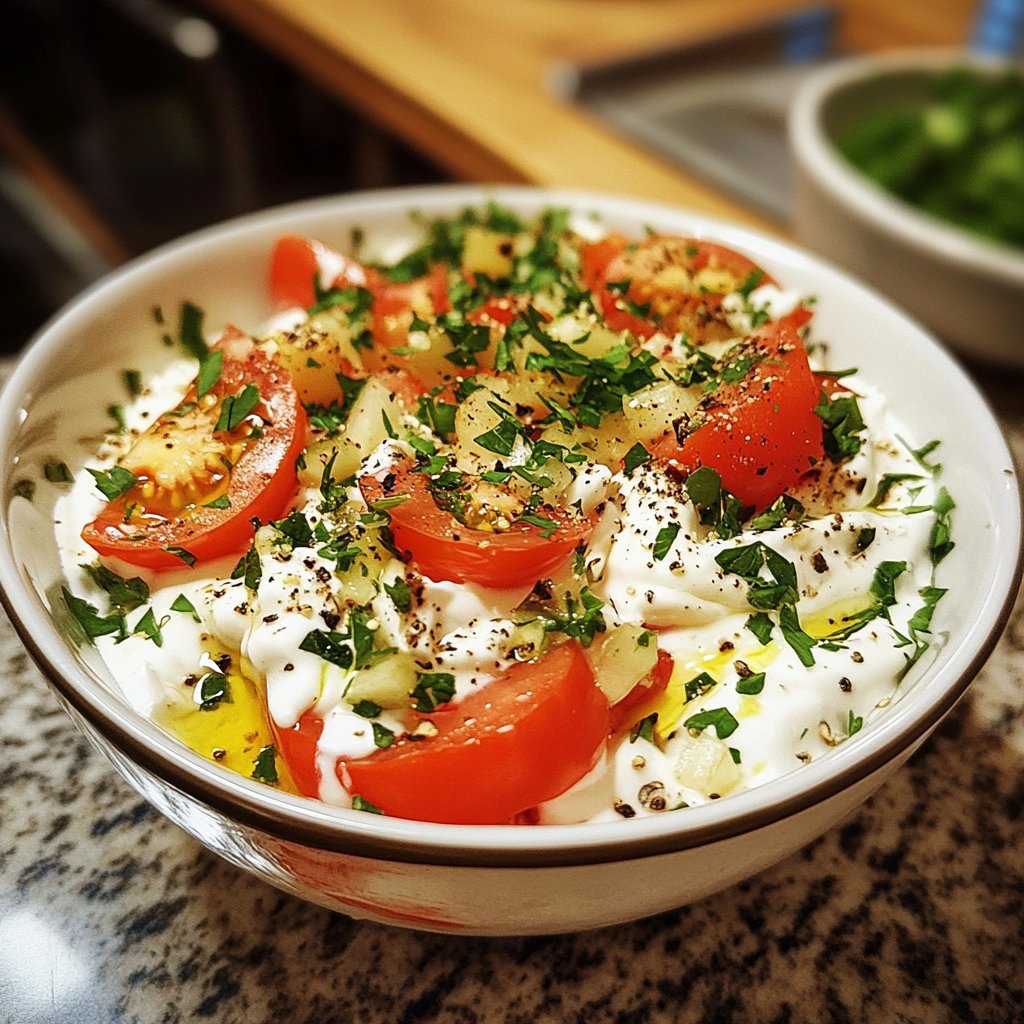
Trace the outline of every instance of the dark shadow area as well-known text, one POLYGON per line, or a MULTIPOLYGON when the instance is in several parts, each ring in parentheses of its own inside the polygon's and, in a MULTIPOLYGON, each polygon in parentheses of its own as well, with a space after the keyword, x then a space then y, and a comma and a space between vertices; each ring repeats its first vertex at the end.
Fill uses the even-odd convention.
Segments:
POLYGON ((49 314, 117 263, 190 231, 235 215, 293 200, 354 189, 439 181, 444 176, 436 167, 369 124, 250 41, 184 0, 11 0, 5 11, 5 31, 0 34, 0 269, 5 305, 0 350, 14 353, 49 314))

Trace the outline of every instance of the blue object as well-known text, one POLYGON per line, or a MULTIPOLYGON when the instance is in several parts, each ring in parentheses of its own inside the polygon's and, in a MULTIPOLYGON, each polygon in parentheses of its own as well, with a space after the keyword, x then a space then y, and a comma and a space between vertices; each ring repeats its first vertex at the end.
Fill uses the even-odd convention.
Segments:
POLYGON ((832 49, 832 39, 836 18, 835 8, 829 6, 807 8, 799 10, 787 19, 782 47, 782 56, 786 62, 793 63, 822 59, 832 49))
POLYGON ((1016 56, 1021 52, 1024 41, 1024 2, 1020 0, 983 0, 975 23, 971 46, 975 52, 986 56, 1007 58, 1016 56))

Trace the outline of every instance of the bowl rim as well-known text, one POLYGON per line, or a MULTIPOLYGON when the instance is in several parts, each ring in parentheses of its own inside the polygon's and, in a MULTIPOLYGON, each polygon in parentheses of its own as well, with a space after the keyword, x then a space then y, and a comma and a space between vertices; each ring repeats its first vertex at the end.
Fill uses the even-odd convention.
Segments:
POLYGON ((975 276, 983 274, 1024 290, 1024 250, 995 240, 988 240, 919 209, 889 192, 846 161, 823 129, 821 115, 826 102, 845 90, 853 90, 873 79, 906 72, 926 74, 957 66, 992 71, 1016 67, 1024 75, 1024 67, 1018 62, 975 54, 963 49, 923 47, 854 55, 831 62, 808 75, 797 91, 789 110, 787 129, 790 147, 803 171, 850 214, 864 218, 876 230, 923 255, 941 260, 975 276))
MULTIPOLYGON (((329 806, 262 786, 199 756, 128 707, 105 683, 81 666, 52 625, 45 604, 19 567, 4 509, 0 524, 0 597, 17 632, 59 698, 130 759, 169 786, 240 823, 281 839, 335 852, 390 861, 449 866, 531 868, 593 864, 652 857, 722 841, 793 817, 876 773, 921 741, 959 700, 997 642, 1009 617, 1024 568, 1021 531, 1021 496, 1015 484, 1003 488, 997 504, 1013 550, 1013 558, 1000 561, 990 579, 978 620, 989 624, 983 636, 963 637, 949 656, 944 687, 922 713, 910 714, 908 700, 899 701, 856 741, 836 748, 829 756, 748 791, 669 817, 539 827, 446 825, 384 817, 329 806)), ((434 214, 491 199, 532 208, 557 204, 626 215, 643 223, 684 222, 692 233, 710 235, 730 245, 753 247, 762 259, 774 256, 819 272, 877 305, 935 349, 930 357, 963 388, 963 400, 977 408, 979 436, 1012 467, 1012 454, 984 396, 955 360, 931 336, 888 302, 821 258, 753 230, 665 204, 578 190, 552 190, 521 186, 461 186, 443 185, 371 191, 309 200, 241 217, 189 234, 127 264, 88 289, 43 326, 19 362, 0 395, 0 455, 6 468, 12 466, 12 440, 31 381, 41 380, 63 333, 85 309, 96 307, 203 244, 240 238, 311 214, 357 216, 363 211, 398 213, 418 208, 434 214)))

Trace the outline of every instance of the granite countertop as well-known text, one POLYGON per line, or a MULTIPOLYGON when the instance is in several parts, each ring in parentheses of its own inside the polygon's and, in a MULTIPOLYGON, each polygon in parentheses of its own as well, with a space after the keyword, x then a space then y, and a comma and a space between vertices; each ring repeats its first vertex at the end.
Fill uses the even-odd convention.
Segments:
MULTIPOLYGON (((332 1024, 391 1022, 576 1022, 592 1024, 686 1021, 785 1024, 800 1022, 1007 1022, 1024 1020, 1024 599, 1000 643, 968 695, 896 777, 839 828, 763 874, 702 903, 632 924, 577 935, 495 940, 429 935, 349 920, 278 892, 221 861, 148 807, 74 728, 34 668, 5 618, 0 623, 0 738, 4 752, 0 801, 0 1020, 4 1024, 215 1021, 332 1024)), ((1024 465, 1024 379, 987 372, 979 375, 1024 465)))

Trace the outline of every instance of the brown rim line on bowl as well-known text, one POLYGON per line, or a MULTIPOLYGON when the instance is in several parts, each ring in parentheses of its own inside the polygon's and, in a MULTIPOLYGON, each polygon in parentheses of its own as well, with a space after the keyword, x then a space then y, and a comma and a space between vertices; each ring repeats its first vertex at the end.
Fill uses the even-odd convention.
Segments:
POLYGON ((1024 335, 1019 326, 1024 305, 1024 250, 982 238, 933 216, 896 197, 851 165, 835 147, 835 137, 864 116, 886 108, 904 94, 914 101, 925 99, 925 82, 938 71, 961 66, 992 73, 1008 67, 1002 62, 951 49, 916 49, 851 57, 826 66, 809 76, 795 96, 789 115, 789 139, 796 172, 795 229, 801 242, 882 291, 963 354, 989 362, 1024 367, 1024 335))
POLYGON ((64 707, 131 785, 181 827, 233 862, 288 891, 349 914, 436 930, 489 934, 545 933, 591 927, 639 917, 701 898, 765 867, 808 842, 849 813, 899 766, 956 703, 992 648, 1005 624, 1021 574, 1020 506, 1012 459, 984 398, 943 349, 886 301, 807 253, 736 226, 681 210, 611 196, 514 188, 435 187, 329 198, 264 212, 200 232, 137 260, 84 294, 46 326, 24 356, 0 399, 5 495, 0 564, 4 606, 64 707), (793 289, 818 294, 822 327, 844 365, 859 351, 866 371, 873 367, 915 438, 942 437, 949 488, 958 501, 954 551, 949 557, 950 604, 941 621, 947 640, 883 715, 828 755, 750 791, 685 811, 643 820, 535 827, 435 825, 338 809, 268 788, 203 759, 128 706, 92 650, 74 651, 54 624, 50 608, 61 583, 52 522, 44 507, 14 496, 13 486, 51 440, 91 434, 105 415, 96 364, 111 370, 138 362, 134 339, 144 326, 152 333, 151 307, 190 298, 206 308, 211 326, 237 319, 254 328, 267 313, 263 284, 269 248, 281 234, 308 234, 342 246, 355 225, 397 239, 408 237, 407 211, 444 216, 492 198, 525 215, 555 204, 601 214, 605 227, 640 238, 647 224, 667 232, 709 237, 749 253, 793 289), (921 367, 931 375, 931 391, 922 396, 921 367))

